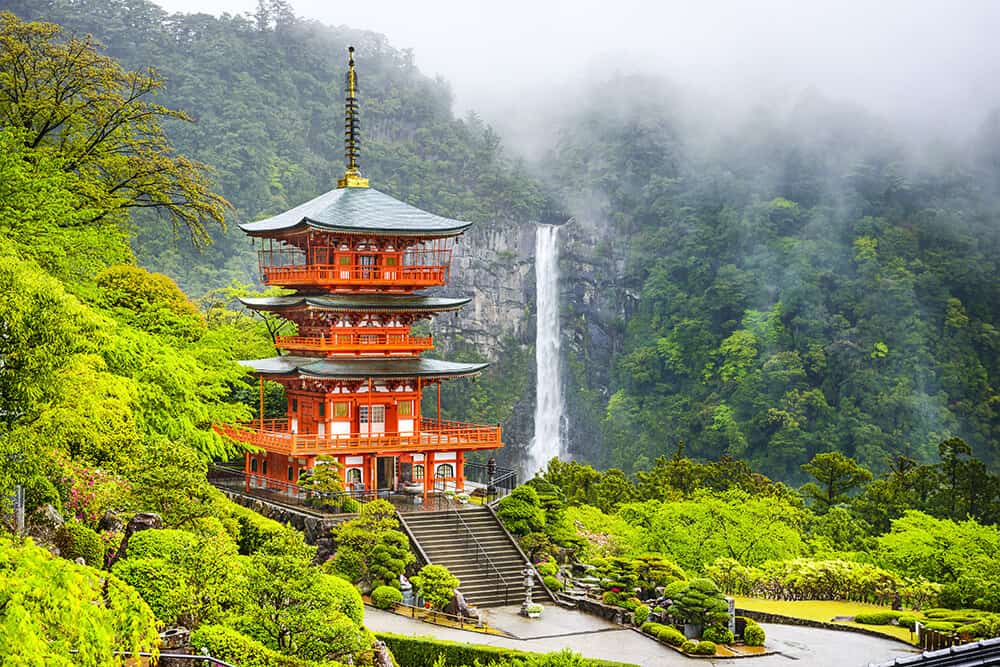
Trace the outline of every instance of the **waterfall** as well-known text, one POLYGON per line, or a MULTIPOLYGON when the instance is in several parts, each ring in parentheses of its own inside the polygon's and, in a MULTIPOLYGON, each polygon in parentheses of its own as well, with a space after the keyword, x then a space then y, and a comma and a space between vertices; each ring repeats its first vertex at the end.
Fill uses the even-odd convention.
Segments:
POLYGON ((536 233, 535 264, 536 294, 536 402, 534 422, 534 436, 530 446, 526 472, 530 476, 545 468, 550 459, 564 454, 561 430, 563 408, 561 386, 560 359, 560 337, 558 275, 558 227, 551 225, 538 225, 536 233))

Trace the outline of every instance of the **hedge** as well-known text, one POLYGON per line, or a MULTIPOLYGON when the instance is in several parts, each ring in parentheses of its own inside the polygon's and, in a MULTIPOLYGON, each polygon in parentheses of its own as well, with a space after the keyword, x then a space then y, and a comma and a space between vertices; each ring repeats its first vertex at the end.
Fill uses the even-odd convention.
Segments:
POLYGON ((702 640, 711 641, 717 644, 732 644, 734 640, 734 633, 726 627, 718 625, 714 625, 706 627, 702 634, 702 640))
POLYGON ((205 646, 212 657, 246 667, 332 667, 341 664, 327 661, 320 663, 284 655, 245 635, 229 628, 217 625, 202 625, 191 634, 190 642, 194 651, 199 652, 205 646))
MULTIPOLYGON (((432 667, 439 658, 443 656, 445 664, 449 667, 472 666, 478 661, 484 665, 498 661, 536 657, 540 654, 499 647, 463 643, 434 639, 430 637, 415 637, 384 633, 376 633, 376 637, 386 643, 399 665, 407 667, 432 667)), ((634 664, 584 658, 580 662, 580 667, 638 667, 634 664)))
POLYGON ((715 655, 717 650, 717 645, 711 641, 699 641, 692 652, 697 655, 715 655))
POLYGON ((854 618, 854 622, 866 625, 890 625, 892 622, 897 621, 902 614, 895 611, 884 611, 878 612, 857 614, 854 618))

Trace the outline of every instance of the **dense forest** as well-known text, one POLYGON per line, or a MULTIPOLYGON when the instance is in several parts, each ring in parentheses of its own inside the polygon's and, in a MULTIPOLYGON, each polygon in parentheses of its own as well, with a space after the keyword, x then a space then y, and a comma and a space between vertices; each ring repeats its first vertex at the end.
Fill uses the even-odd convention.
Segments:
MULTIPOLYGON (((575 412, 601 442, 592 462, 638 472, 682 442, 693 457, 738 456, 771 476, 801 482, 800 465, 821 451, 840 451, 879 471, 898 455, 933 462, 938 441, 961 436, 991 468, 1000 461, 998 403, 1000 284, 997 280, 1000 125, 997 114, 964 143, 919 144, 895 133, 888 121, 811 93, 789 106, 759 104, 744 116, 716 111, 699 120, 694 96, 660 81, 626 76, 594 83, 547 133, 556 138, 540 165, 513 163, 496 133, 476 118, 454 119, 447 83, 422 76, 409 52, 393 49, 382 36, 298 19, 287 2, 262 3, 253 16, 168 15, 150 2, 75 2, 3 3, 28 18, 41 16, 102 40, 110 55, 135 68, 153 64, 164 81, 158 100, 188 113, 196 122, 166 121, 180 151, 212 167, 218 189, 235 207, 229 222, 281 211, 328 188, 340 170, 341 146, 337 121, 343 48, 356 42, 363 63, 365 168, 381 189, 433 212, 486 223, 499 220, 529 221, 572 215, 597 219, 607 231, 601 253, 622 254, 626 273, 616 279, 624 305, 611 340, 582 343, 615 347, 600 386, 586 386, 592 373, 577 373, 568 380, 584 405, 575 412)), ((169 226, 142 214, 134 216, 136 254, 141 264, 172 276, 189 295, 255 279, 250 247, 236 229, 209 231, 216 242, 199 254, 169 226)), ((523 357, 514 351, 494 372, 518 377, 509 387, 494 375, 480 387, 477 403, 504 406, 477 412, 502 421, 525 384, 523 357)), ((446 409, 467 418, 458 389, 445 396, 446 409)), ((589 363, 586 350, 569 365, 589 363)))
POLYGON ((799 465, 821 451, 840 451, 879 471, 896 455, 933 461, 937 443, 951 436, 962 436, 991 467, 1000 463, 998 402, 1000 377, 1000 281, 996 279, 1000 254, 1000 114, 996 114, 964 145, 949 147, 916 145, 894 132, 891 124, 810 94, 788 109, 766 108, 708 129, 691 118, 682 95, 637 78, 599 87, 621 101, 613 112, 598 102, 574 116, 547 164, 566 202, 597 191, 604 199, 600 214, 612 222, 627 259, 623 285, 630 298, 604 422, 609 462, 629 470, 643 470, 657 454, 681 442, 696 457, 734 456, 780 479, 801 480, 799 465))

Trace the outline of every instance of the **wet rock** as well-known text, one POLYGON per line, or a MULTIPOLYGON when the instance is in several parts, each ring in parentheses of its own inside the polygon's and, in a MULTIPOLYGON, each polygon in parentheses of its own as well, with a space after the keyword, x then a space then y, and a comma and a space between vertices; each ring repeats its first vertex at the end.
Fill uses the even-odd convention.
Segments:
POLYGON ((61 514, 50 503, 38 508, 29 515, 26 520, 26 532, 37 544, 46 545, 53 543, 56 532, 65 522, 61 514))
POLYGON ((124 525, 119 515, 115 512, 109 509, 100 520, 97 528, 98 532, 120 532, 124 529, 124 525))

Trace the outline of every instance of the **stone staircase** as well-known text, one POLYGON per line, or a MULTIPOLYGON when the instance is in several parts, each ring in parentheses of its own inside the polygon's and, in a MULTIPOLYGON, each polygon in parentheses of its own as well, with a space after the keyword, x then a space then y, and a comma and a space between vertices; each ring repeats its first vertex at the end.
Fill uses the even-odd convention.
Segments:
MULTIPOLYGON (((484 607, 520 604, 525 599, 524 570, 527 566, 525 557, 488 507, 471 506, 459 510, 431 511, 405 514, 403 523, 412 540, 417 544, 427 562, 447 567, 461 582, 459 589, 471 606, 484 607)), ((535 599, 546 599, 549 594, 537 581, 533 593, 535 599)))

